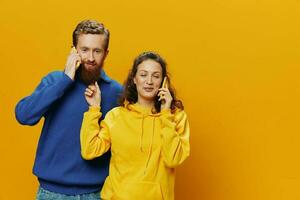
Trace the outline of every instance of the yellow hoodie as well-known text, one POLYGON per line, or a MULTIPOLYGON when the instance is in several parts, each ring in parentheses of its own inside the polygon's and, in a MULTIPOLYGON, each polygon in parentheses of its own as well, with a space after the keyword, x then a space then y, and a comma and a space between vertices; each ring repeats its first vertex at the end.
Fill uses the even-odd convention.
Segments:
POLYGON ((105 118, 99 125, 98 121, 101 116, 100 107, 91 107, 84 114, 80 137, 81 145, 81 154, 84 159, 92 159, 100 156, 110 149, 112 154, 110 162, 109 175, 105 181, 104 185, 101 192, 101 199, 106 200, 174 200, 175 167, 182 163, 190 154, 189 136, 190 132, 186 113, 182 110, 178 110, 173 114, 167 109, 155 114, 152 113, 150 109, 137 104, 126 104, 125 107, 118 107, 108 112, 105 118))

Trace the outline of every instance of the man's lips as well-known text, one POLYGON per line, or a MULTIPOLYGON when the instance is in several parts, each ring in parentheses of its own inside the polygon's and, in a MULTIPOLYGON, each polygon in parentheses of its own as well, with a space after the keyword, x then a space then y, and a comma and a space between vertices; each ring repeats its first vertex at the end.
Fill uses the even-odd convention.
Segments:
POLYGON ((97 64, 93 63, 85 63, 85 65, 90 66, 95 66, 97 64))
POLYGON ((94 63, 84 63, 86 71, 87 70, 94 70, 97 65, 94 63))

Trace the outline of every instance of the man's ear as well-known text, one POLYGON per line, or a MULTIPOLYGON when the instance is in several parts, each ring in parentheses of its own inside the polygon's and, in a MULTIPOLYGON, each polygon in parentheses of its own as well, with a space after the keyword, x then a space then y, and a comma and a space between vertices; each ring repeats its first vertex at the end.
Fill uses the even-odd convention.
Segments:
POLYGON ((105 60, 109 52, 108 48, 105 52, 105 56, 104 58, 105 60))

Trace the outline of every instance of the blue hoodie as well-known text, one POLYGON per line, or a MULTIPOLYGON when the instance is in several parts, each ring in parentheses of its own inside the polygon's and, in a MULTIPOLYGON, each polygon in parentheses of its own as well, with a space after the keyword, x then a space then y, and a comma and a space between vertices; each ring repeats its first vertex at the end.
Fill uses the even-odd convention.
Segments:
MULTIPOLYGON (((81 156, 80 143, 80 131, 84 112, 88 110, 88 105, 84 96, 84 92, 87 86, 80 80, 77 73, 74 81, 61 71, 55 71, 44 77, 39 85, 31 95, 22 99, 16 106, 15 112, 17 120, 24 125, 34 125, 38 123, 43 116, 45 119, 42 131, 40 136, 33 169, 33 173, 38 177, 41 187, 47 190, 68 195, 74 195, 95 192, 101 189, 108 172, 110 153, 105 154, 99 158, 89 161, 84 160, 81 156)), ((98 82, 101 92, 101 106, 103 113, 102 120, 107 112, 118 105, 117 101, 122 91, 122 87, 119 83, 109 78, 102 70, 100 79, 98 82)))

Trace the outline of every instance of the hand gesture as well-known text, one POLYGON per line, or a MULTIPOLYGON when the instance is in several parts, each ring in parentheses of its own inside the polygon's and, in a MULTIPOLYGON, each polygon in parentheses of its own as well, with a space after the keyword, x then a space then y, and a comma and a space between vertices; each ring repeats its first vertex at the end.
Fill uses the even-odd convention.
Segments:
POLYGON ((97 82, 93 83, 95 84, 90 84, 86 89, 84 94, 85 94, 86 101, 88 102, 89 106, 100 106, 101 102, 101 92, 97 82))

